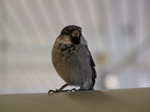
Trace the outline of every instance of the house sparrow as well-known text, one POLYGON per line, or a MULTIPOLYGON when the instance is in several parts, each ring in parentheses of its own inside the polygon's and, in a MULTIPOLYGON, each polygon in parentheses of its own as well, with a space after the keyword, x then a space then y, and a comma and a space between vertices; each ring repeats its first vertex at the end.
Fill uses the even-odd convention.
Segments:
POLYGON ((95 64, 93 60, 90 52, 88 48, 87 43, 82 34, 82 30, 81 27, 73 25, 68 25, 70 26, 67 26, 62 30, 60 35, 57 38, 53 47, 52 52, 52 61, 55 68, 60 77, 67 83, 64 85, 59 89, 55 91, 53 90, 49 90, 49 92, 61 92, 66 90, 62 90, 69 85, 78 86, 81 88, 78 90, 93 90, 94 85, 95 83, 96 75, 95 64))

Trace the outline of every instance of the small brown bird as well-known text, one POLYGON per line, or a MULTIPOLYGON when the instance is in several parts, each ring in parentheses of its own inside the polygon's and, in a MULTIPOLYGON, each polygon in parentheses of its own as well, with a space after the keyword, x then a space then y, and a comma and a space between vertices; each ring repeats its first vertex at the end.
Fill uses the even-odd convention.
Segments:
POLYGON ((53 47, 52 54, 52 61, 55 68, 60 77, 67 83, 64 85, 59 89, 55 91, 53 90, 49 90, 49 92, 57 92, 66 91, 64 90, 63 90, 66 86, 71 85, 75 86, 79 86, 81 88, 78 90, 93 90, 94 85, 95 83, 96 75, 95 64, 93 60, 90 52, 88 48, 87 43, 82 34, 82 30, 81 27, 73 25, 69 25, 71 26, 66 26, 61 32, 61 33, 57 38, 53 47))

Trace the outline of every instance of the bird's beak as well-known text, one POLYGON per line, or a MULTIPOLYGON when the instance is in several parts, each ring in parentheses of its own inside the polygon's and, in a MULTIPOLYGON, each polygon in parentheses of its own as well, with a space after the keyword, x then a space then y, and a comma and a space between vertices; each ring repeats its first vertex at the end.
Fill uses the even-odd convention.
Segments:
POLYGON ((79 37, 80 36, 80 32, 78 30, 74 30, 76 31, 73 31, 71 35, 73 36, 71 37, 79 37))

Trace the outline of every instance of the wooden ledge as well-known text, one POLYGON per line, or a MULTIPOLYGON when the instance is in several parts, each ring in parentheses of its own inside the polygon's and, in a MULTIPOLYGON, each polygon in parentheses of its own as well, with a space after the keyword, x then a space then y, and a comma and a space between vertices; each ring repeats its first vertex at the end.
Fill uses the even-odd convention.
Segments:
POLYGON ((45 94, 47 93, 37 94, 22 94, 4 95, 0 95, 0 112, 150 112, 150 88, 139 88, 135 89, 123 89, 117 90, 97 91, 87 91, 81 92, 67 93, 58 93, 51 95, 45 94))

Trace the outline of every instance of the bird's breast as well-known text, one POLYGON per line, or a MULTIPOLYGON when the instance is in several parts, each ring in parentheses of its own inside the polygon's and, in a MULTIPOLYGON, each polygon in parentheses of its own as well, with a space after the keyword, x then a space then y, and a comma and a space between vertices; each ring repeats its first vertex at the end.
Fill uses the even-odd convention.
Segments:
POLYGON ((54 48, 52 54, 52 58, 53 64, 57 72, 66 82, 71 84, 76 85, 76 84, 79 85, 79 84, 83 78, 82 73, 83 75, 82 71, 80 71, 82 65, 81 60, 78 53, 79 53, 79 48, 73 45, 59 45, 59 46, 54 48))

